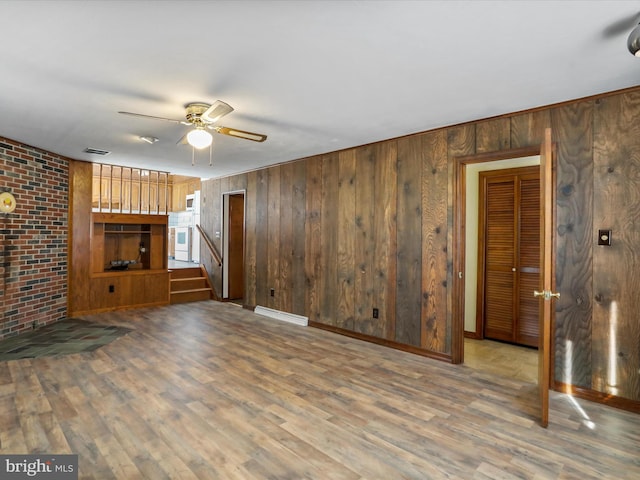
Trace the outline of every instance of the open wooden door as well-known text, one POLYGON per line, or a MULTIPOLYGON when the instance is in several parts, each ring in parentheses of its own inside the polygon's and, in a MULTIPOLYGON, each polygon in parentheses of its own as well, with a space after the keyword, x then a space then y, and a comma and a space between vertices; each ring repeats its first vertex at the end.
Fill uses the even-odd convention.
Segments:
POLYGON ((555 271, 553 259, 553 223, 554 187, 553 166, 554 162, 551 138, 551 129, 546 128, 540 154, 540 191, 541 213, 540 250, 540 269, 541 291, 534 291, 534 296, 538 297, 540 301, 538 379, 541 409, 541 425, 547 428, 549 413, 549 395, 551 364, 551 330, 554 307, 553 298, 559 298, 560 293, 552 293, 555 286, 555 271))

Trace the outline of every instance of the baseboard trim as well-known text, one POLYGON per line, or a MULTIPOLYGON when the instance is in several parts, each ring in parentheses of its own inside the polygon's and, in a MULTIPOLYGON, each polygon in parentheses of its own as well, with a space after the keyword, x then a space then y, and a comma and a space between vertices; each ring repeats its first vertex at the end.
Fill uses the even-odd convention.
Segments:
POLYGON ((640 402, 585 388, 559 382, 555 382, 554 386, 554 390, 568 394, 580 398, 597 403, 608 405, 608 406, 636 413, 640 413, 640 402))
POLYGON ((360 340, 407 352, 425 357, 431 358, 449 363, 452 363, 451 355, 427 350, 422 348, 372 336, 348 330, 333 326, 311 321, 308 326, 329 331, 360 340))
POLYGON ((290 323, 302 326, 308 326, 308 318, 306 317, 290 313, 276 310, 265 307, 259 306, 255 306, 254 313, 290 323))

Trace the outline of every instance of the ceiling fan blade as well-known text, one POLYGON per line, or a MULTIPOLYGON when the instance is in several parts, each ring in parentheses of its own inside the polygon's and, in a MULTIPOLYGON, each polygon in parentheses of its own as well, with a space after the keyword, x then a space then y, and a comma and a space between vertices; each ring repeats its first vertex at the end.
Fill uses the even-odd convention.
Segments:
POLYGON ((187 134, 188 133, 187 131, 176 143, 176 145, 188 145, 187 134))
POLYGON ((630 16, 626 16, 610 24, 604 29, 602 33, 604 38, 609 38, 617 36, 625 33, 629 34, 634 27, 640 22, 640 13, 636 13, 630 16))
POLYGON ((136 113, 121 111, 117 112, 120 114, 153 119, 168 121, 175 123, 187 125, 190 125, 191 123, 181 120, 173 119, 162 117, 153 116, 136 113))
POLYGON ((267 139, 266 135, 244 131, 226 127, 218 126, 213 128, 216 132, 222 134, 240 138, 254 141, 259 142, 263 142, 267 139))
POLYGON ((234 110, 231 106, 224 102, 217 100, 205 111, 201 115, 201 119, 206 123, 213 123, 234 110))

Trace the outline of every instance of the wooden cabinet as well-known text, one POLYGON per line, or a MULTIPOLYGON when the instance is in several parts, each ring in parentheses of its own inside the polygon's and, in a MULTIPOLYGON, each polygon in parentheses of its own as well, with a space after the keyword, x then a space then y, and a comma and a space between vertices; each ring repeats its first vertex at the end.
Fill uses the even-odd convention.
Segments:
POLYGON ((103 213, 93 213, 91 222, 90 271, 90 311, 95 312, 134 307, 169 304, 168 240, 168 217, 164 215, 150 215, 103 213))
POLYGON ((140 270, 127 272, 112 272, 94 275, 91 279, 90 296, 92 312, 98 312, 137 307, 169 304, 169 271, 148 271, 140 270))
POLYGON ((480 219, 481 243, 479 251, 478 313, 484 326, 484 337, 531 346, 538 346, 538 301, 533 295, 533 291, 539 288, 540 212, 540 193, 539 168, 535 166, 505 171, 481 172, 480 177, 481 212, 480 219))
POLYGON ((193 193, 197 190, 201 190, 201 179, 193 177, 174 176, 172 185, 171 186, 171 211, 176 212, 184 211, 186 208, 186 196, 193 193))
POLYGON ((173 211, 179 212, 185 210, 186 206, 187 185, 183 183, 173 184, 172 199, 172 205, 173 211))

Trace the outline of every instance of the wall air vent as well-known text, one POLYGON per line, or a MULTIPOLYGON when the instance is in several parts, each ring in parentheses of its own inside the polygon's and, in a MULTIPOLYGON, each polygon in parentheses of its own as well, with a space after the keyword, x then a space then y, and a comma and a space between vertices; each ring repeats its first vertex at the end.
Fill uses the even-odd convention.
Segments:
POLYGON ((84 153, 88 153, 96 155, 105 156, 111 153, 111 152, 104 150, 88 147, 84 149, 84 153))

